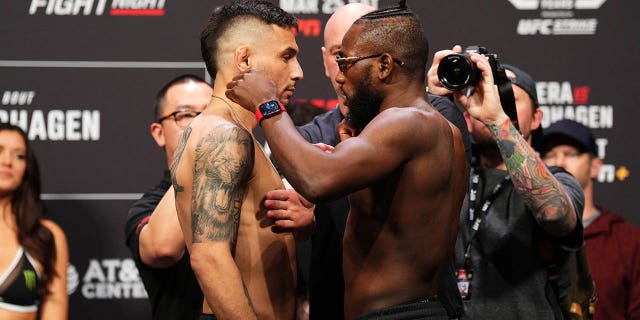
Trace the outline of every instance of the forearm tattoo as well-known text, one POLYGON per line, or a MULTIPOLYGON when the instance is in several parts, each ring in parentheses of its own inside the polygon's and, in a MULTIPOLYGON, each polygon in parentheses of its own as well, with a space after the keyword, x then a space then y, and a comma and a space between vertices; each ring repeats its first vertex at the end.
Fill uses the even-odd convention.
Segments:
POLYGON ((232 253, 234 253, 240 216, 241 206, 245 189, 253 167, 254 151, 251 135, 246 131, 237 127, 221 126, 214 129, 205 137, 200 140, 195 150, 194 175, 191 210, 192 238, 193 243, 209 241, 230 241, 232 253))
POLYGON ((572 204, 559 182, 555 179, 532 148, 512 124, 510 120, 506 120, 502 125, 487 125, 495 139, 517 192, 522 196, 528 208, 532 211, 539 222, 562 222, 572 210, 572 204))
POLYGON ((176 169, 179 163, 186 146, 189 138, 192 131, 192 127, 186 127, 182 135, 174 152, 174 156, 172 160, 171 167, 171 174, 172 184, 176 193, 184 191, 184 187, 178 184, 176 176, 176 169))

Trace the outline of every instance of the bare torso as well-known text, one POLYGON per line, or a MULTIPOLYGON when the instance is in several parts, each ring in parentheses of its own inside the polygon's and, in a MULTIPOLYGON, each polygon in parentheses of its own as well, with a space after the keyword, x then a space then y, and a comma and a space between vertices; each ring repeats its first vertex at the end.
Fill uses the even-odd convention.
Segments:
MULTIPOLYGON (((267 192, 274 189, 284 189, 282 181, 270 161, 263 152, 253 136, 251 136, 254 151, 253 167, 241 201, 238 227, 233 258, 242 278, 248 295, 259 319, 293 319, 295 314, 296 259, 294 238, 290 233, 276 234, 271 231, 272 221, 266 217, 266 212, 262 203, 267 192)), ((210 132, 211 129, 220 126, 237 126, 246 130, 239 122, 239 120, 229 107, 222 105, 210 105, 205 112, 193 121, 191 125, 193 129, 178 168, 180 182, 184 187, 184 192, 176 193, 176 205, 179 212, 190 212, 192 203, 192 188, 194 177, 193 170, 194 166, 193 155, 197 141, 210 132)), ((217 288, 224 295, 225 288, 217 288)))
POLYGON ((439 139, 430 150, 417 154, 388 177, 371 187, 353 193, 349 196, 350 210, 344 237, 343 266, 345 282, 345 315, 348 320, 361 314, 403 303, 436 295, 439 272, 451 256, 458 225, 460 207, 466 191, 467 180, 464 149, 459 131, 442 118, 431 113, 426 124, 438 128, 426 139, 439 139))
POLYGON ((254 303, 259 319, 293 319, 295 314, 295 293, 297 274, 295 247, 295 241, 291 233, 277 234, 271 231, 272 221, 266 217, 266 211, 262 204, 267 192, 276 189, 284 189, 281 179, 270 162, 254 139, 254 143, 256 150, 253 176, 250 181, 242 207, 235 259, 254 303))

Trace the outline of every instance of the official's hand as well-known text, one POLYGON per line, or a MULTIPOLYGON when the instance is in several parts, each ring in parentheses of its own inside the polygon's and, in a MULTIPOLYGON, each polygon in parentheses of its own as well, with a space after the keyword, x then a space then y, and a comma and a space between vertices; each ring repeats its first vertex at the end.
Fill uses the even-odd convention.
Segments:
POLYGON ((442 50, 435 53, 432 64, 430 68, 427 73, 427 84, 428 92, 437 95, 443 96, 452 95, 454 92, 444 87, 443 87, 439 80, 437 73, 438 68, 441 61, 444 57, 450 54, 463 52, 460 45, 456 45, 450 50, 442 50))
POLYGON ((315 228, 315 218, 314 213, 315 205, 307 200, 292 189, 274 190, 268 192, 264 204, 267 209, 267 216, 275 221, 272 227, 272 231, 276 233, 287 232, 293 232, 296 241, 303 241, 311 237, 315 228))
POLYGON ((327 153, 333 153, 333 152, 335 148, 332 146, 327 144, 321 143, 317 143, 312 145, 327 153))
POLYGON ((481 71, 482 77, 475 86, 473 93, 468 97, 461 91, 454 93, 454 96, 464 108, 470 116, 482 122, 486 125, 500 125, 509 118, 504 112, 501 105, 497 86, 494 84, 494 80, 490 64, 488 60, 485 56, 475 53, 470 53, 471 60, 476 64, 477 68, 481 71))
POLYGON ((251 70, 236 76, 227 85, 226 96, 230 99, 244 108, 252 112, 255 112, 258 106, 265 102, 277 99, 277 87, 274 82, 261 72, 255 69, 251 69, 251 70))

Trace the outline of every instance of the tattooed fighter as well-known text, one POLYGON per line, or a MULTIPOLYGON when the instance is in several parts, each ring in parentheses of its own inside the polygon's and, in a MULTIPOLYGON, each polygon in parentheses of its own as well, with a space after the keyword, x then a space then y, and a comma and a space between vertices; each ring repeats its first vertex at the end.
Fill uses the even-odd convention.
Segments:
POLYGON ((269 74, 277 85, 279 101, 285 102, 292 96, 296 82, 304 77, 297 58, 298 48, 294 36, 297 23, 293 16, 265 1, 238 1, 215 9, 201 35, 201 48, 206 67, 214 82, 212 100, 206 108, 185 130, 175 154, 171 170, 178 215, 186 244, 191 256, 191 264, 210 310, 206 310, 200 319, 294 319, 295 309, 296 266, 294 239, 291 233, 274 233, 271 229, 273 222, 262 203, 266 193, 271 190, 284 188, 278 174, 251 133, 257 122, 255 115, 225 98, 226 85, 234 76, 254 68, 269 74))

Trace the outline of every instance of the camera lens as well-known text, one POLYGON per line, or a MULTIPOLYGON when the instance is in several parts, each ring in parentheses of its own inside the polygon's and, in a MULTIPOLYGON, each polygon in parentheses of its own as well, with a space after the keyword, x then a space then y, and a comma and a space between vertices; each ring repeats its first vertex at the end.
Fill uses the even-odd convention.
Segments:
POLYGON ((442 85, 448 89, 454 91, 460 90, 474 83, 477 77, 477 71, 475 65, 466 54, 450 54, 443 58, 438 67, 438 77, 442 85))

